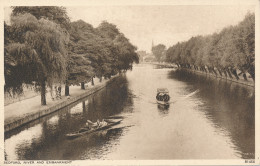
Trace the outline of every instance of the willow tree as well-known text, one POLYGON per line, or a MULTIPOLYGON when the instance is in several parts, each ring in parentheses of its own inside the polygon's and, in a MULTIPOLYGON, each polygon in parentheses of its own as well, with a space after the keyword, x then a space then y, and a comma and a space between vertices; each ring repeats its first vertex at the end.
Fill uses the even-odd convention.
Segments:
POLYGON ((41 104, 46 105, 46 86, 52 86, 53 83, 61 83, 65 81, 66 75, 66 59, 67 55, 66 44, 68 43, 69 35, 57 24, 51 21, 42 18, 38 20, 37 18, 30 14, 26 13, 26 14, 17 15, 11 17, 10 33, 9 34, 12 42, 5 46, 5 57, 7 55, 12 57, 16 60, 16 64, 13 69, 10 75, 5 75, 6 79, 5 86, 10 87, 5 90, 12 89, 13 84, 16 87, 21 87, 23 83, 27 84, 31 84, 35 85, 36 89, 41 92, 41 104), (17 85, 15 82, 18 78, 20 84, 17 85))
POLYGON ((70 20, 67 14, 66 8, 65 7, 53 6, 16 6, 12 7, 13 11, 12 12, 12 16, 16 16, 20 14, 24 14, 28 13, 34 16, 39 20, 39 19, 44 18, 54 22, 57 24, 58 24, 63 28, 67 30, 71 29, 70 28, 70 20))

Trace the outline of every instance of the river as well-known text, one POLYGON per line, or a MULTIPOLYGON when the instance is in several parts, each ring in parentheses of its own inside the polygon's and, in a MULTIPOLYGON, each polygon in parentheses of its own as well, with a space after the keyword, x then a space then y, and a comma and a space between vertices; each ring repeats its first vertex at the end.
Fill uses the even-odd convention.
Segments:
POLYGON ((5 134, 5 156, 7 160, 51 160, 77 160, 92 159, 127 160, 138 159, 142 160, 165 159, 249 159, 255 157, 255 97, 254 88, 240 85, 228 81, 192 74, 182 71, 176 71, 172 69, 160 68, 156 65, 140 64, 134 66, 132 71, 127 72, 115 78, 112 83, 102 90, 74 104, 33 122, 5 134), (94 121, 111 115, 119 115, 125 117, 121 123, 107 130, 94 133, 71 140, 65 139, 65 134, 75 131, 82 127, 88 119, 94 121), (169 88, 171 98, 169 107, 161 107, 155 102, 156 90, 161 87, 169 88))

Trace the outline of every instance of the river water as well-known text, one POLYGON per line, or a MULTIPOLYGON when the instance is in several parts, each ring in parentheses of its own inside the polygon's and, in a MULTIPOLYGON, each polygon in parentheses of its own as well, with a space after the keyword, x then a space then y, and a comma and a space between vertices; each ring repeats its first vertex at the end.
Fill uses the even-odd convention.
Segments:
POLYGON ((7 160, 15 160, 19 159, 28 160, 65 159, 63 160, 106 159, 112 160, 153 159, 247 159, 255 157, 255 97, 254 88, 243 86, 233 83, 209 77, 196 75, 181 71, 176 71, 173 69, 159 68, 158 66, 146 64, 135 65, 133 70, 114 78, 113 82, 104 89, 72 105, 8 133, 5 133, 5 156, 7 160), (75 131, 82 127, 87 120, 95 121, 111 115, 119 115, 124 117, 123 121, 119 124, 107 130, 94 133, 71 140, 65 139, 65 134, 75 131), (162 107, 157 105, 155 97, 157 88, 164 87, 169 89, 171 98, 169 107, 162 107))

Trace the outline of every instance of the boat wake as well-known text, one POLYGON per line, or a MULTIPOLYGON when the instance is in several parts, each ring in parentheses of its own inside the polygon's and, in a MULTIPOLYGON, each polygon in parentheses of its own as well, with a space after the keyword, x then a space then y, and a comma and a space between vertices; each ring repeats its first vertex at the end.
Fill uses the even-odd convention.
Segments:
MULTIPOLYGON (((181 101, 190 97, 198 93, 199 91, 200 90, 195 90, 195 91, 183 96, 180 97, 176 100, 167 102, 170 104, 175 103, 179 101, 181 101)), ((140 97, 147 102, 151 103, 152 104, 158 104, 156 101, 156 100, 146 97, 144 94, 141 94, 140 97)))
POLYGON ((193 91, 195 92, 191 92, 191 93, 181 97, 177 100, 170 102, 171 103, 175 103, 179 101, 181 101, 190 97, 194 95, 200 91, 198 90, 193 91))
POLYGON ((194 95, 199 92, 199 90, 195 90, 195 91, 185 96, 184 95, 184 99, 185 99, 194 95))
MULTIPOLYGON (((167 102, 170 104, 171 104, 175 103, 179 101, 181 101, 190 97, 198 93, 199 91, 200 90, 195 90, 195 91, 190 93, 190 94, 185 95, 176 100, 172 101, 167 102)), ((157 102, 152 102, 155 104, 157 104, 157 102)))

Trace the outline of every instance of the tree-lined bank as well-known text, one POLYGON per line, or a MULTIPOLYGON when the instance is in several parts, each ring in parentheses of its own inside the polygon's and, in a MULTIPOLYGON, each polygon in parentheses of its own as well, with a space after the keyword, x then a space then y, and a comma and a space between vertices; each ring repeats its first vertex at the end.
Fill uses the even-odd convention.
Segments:
POLYGON ((46 91, 47 87, 51 88, 55 85, 65 84, 65 93, 69 96, 69 86, 81 84, 81 88, 84 89, 84 84, 91 81, 94 85, 93 77, 99 77, 101 82, 103 77, 108 78, 121 72, 132 68, 132 64, 139 61, 136 49, 116 26, 105 21, 96 28, 82 20, 71 22, 64 7, 12 7, 12 11, 10 25, 4 24, 4 48, 5 92, 11 95, 22 93, 24 85, 33 86, 35 90, 41 92, 41 104, 46 106, 46 91))
POLYGON ((255 17, 254 13, 248 13, 242 22, 237 25, 224 28, 223 30, 218 33, 206 36, 199 36, 193 37, 187 41, 178 43, 169 48, 166 53, 166 62, 175 63, 180 67, 192 69, 214 74, 214 75, 219 76, 223 76, 231 78, 240 79, 239 75, 243 76, 244 80, 248 80, 247 72, 254 81, 255 79, 255 17))

